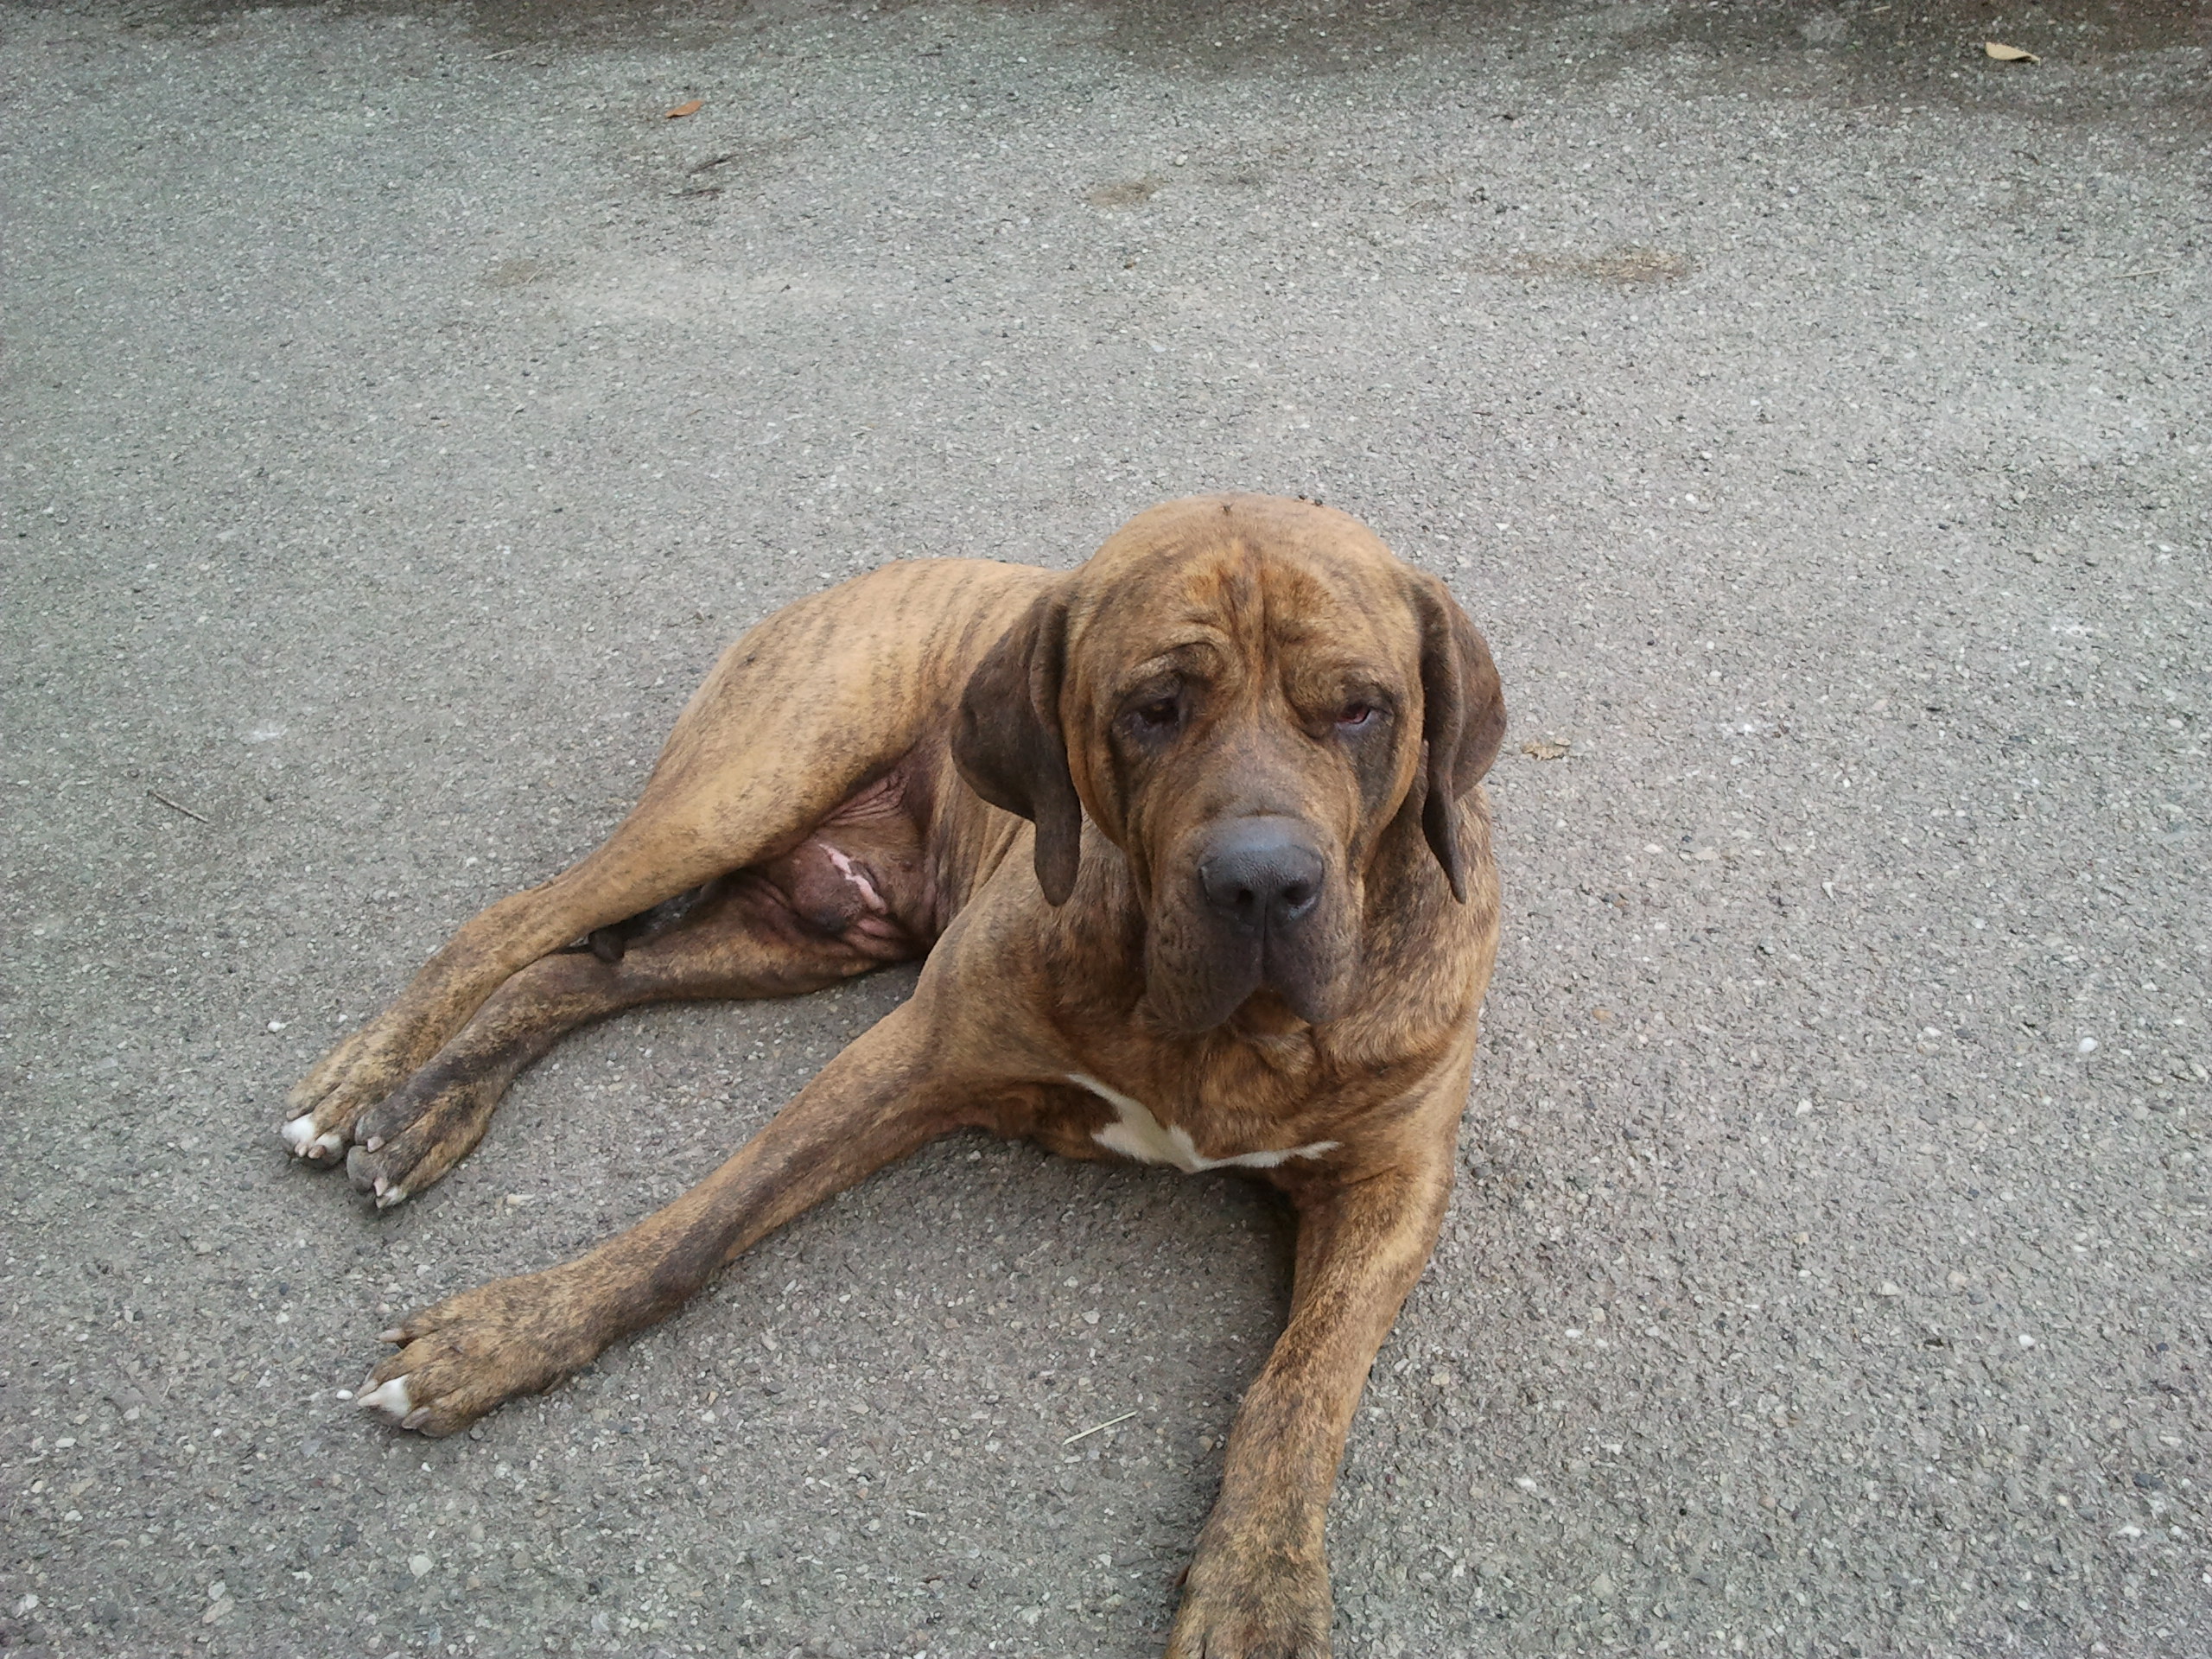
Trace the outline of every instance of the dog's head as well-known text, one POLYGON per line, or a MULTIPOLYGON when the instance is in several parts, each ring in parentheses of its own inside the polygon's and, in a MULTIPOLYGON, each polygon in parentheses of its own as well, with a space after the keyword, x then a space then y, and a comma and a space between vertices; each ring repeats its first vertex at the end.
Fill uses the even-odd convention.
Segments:
POLYGON ((1490 768, 1505 729, 1502 691, 1486 645, 1441 583, 1399 563, 1364 526, 1344 513, 1300 501, 1234 494, 1171 502, 1139 516, 1031 607, 978 665, 963 695, 953 752, 963 775, 984 798, 1036 823, 1036 874, 1050 902, 1063 903, 1075 886, 1083 813, 1125 855, 1147 922, 1147 999, 1164 1025, 1192 1033, 1213 1027, 1265 989, 1307 1022, 1324 1023, 1344 1008, 1358 968, 1369 869, 1392 826, 1418 823, 1455 896, 1465 898, 1455 804, 1490 768))

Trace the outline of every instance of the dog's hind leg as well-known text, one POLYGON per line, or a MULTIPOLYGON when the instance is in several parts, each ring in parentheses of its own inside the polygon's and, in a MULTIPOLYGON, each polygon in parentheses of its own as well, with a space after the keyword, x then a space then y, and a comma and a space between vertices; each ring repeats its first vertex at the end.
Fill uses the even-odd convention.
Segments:
POLYGON ((346 1166, 353 1185, 386 1209, 428 1188, 475 1147, 512 1079, 569 1032, 626 1008, 655 1002, 791 995, 821 988, 914 952, 894 941, 864 938, 861 945, 804 925, 792 914, 785 894, 764 876, 749 871, 709 885, 673 925, 654 931, 651 920, 618 956, 605 945, 547 955, 506 980, 455 1036, 391 1095, 359 1117, 346 1166))
POLYGON ((390 1007, 333 1050, 291 1092, 283 1135, 296 1154, 318 1161, 334 1157, 355 1140, 359 1117, 401 1087, 451 1039, 501 985, 539 959, 742 865, 804 834, 813 818, 836 804, 794 778, 785 812, 756 819, 715 810, 725 794, 715 778, 694 782, 677 818, 649 786, 645 800, 601 848, 550 882, 499 901, 472 918, 430 960, 390 1007))
POLYGON ((613 1342, 668 1316, 743 1249, 814 1205, 974 1116, 976 1096, 990 1082, 955 1071, 928 1014, 925 988, 849 1046, 744 1147, 684 1196, 584 1256, 551 1268, 481 1286, 410 1317, 384 1336, 402 1347, 375 1369, 358 1403, 429 1435, 452 1433, 511 1397, 545 1389, 588 1363, 613 1342))
POLYGON ((355 1139, 355 1122, 429 1061, 505 980, 543 957, 734 870, 773 860, 798 845, 859 786, 910 753, 925 731, 944 727, 969 670, 1046 579, 1045 572, 950 561, 892 566, 776 613, 728 650, 680 717, 638 805, 602 846, 555 880, 491 905, 463 926, 383 1014, 340 1044, 292 1090, 283 1135, 296 1154, 320 1160, 334 1158, 355 1139))

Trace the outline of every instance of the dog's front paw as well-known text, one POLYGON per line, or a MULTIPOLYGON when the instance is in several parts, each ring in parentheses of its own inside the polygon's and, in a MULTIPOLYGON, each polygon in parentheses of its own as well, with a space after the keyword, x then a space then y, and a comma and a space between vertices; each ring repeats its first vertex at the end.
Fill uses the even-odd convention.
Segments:
POLYGON ((404 1427, 435 1437, 455 1433, 512 1396, 543 1390, 591 1361, 603 1345, 591 1337, 595 1323, 569 1280, 572 1269, 559 1269, 496 1281, 449 1299, 382 1333, 382 1339, 403 1345, 374 1370, 356 1398, 356 1404, 404 1427))
POLYGON ((1330 1659, 1332 1605, 1325 1566, 1317 1559, 1310 1563, 1294 1560, 1281 1551, 1202 1551, 1186 1573, 1184 1599, 1168 1644, 1166 1659, 1330 1659))

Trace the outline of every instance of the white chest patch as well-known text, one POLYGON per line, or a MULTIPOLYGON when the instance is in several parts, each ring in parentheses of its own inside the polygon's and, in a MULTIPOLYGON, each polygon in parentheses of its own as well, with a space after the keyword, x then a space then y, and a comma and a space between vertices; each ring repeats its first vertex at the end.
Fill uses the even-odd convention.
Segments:
POLYGON ((1093 1140, 1108 1149, 1135 1160, 1170 1165, 1191 1173, 1226 1167, 1271 1168, 1294 1158, 1315 1158, 1337 1148, 1340 1143, 1330 1140, 1294 1148, 1250 1152, 1222 1158, 1208 1158, 1198 1154, 1189 1133, 1185 1128, 1163 1125, 1141 1103, 1085 1074, 1067 1074, 1067 1081, 1096 1095, 1116 1109, 1119 1121, 1095 1132, 1093 1140))

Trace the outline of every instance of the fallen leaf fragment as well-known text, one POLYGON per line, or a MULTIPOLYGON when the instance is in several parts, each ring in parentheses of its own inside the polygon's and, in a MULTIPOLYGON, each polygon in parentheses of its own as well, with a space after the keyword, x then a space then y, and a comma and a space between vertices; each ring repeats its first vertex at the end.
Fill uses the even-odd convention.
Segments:
MULTIPOLYGON (((664 118, 671 119, 684 118, 694 114, 703 106, 703 99, 694 99, 667 110, 664 114, 664 118)), ((1993 49, 1993 55, 1996 54, 1993 49)))
POLYGON ((2012 46, 1993 41, 1986 41, 1984 48, 1986 57, 1999 61, 2039 63, 2043 60, 2036 54, 2012 46))
POLYGON ((1541 760, 1548 760, 1564 758, 1569 752, 1571 745, 1566 741, 1533 741, 1523 744, 1522 752, 1528 756, 1541 760))

